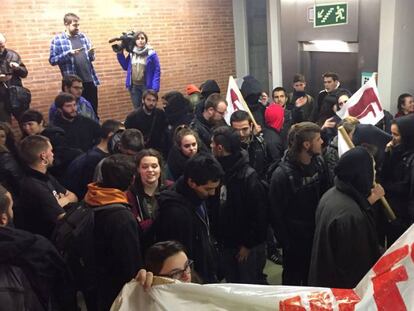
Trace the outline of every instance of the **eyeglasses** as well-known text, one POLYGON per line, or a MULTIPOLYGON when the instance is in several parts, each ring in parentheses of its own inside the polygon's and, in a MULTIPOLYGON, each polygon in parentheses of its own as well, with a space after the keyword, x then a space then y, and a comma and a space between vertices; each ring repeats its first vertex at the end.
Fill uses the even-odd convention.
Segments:
POLYGON ((216 110, 214 111, 223 116, 224 116, 226 112, 227 111, 220 112, 222 111, 218 111, 217 109, 213 109, 216 110))
POLYGON ((190 273, 193 267, 194 260, 188 259, 185 265, 184 269, 175 269, 170 272, 171 273, 165 274, 159 274, 159 276, 166 277, 177 280, 183 279, 185 273, 190 273))
POLYGON ((83 90, 84 88, 81 86, 72 86, 72 88, 79 90, 83 90))

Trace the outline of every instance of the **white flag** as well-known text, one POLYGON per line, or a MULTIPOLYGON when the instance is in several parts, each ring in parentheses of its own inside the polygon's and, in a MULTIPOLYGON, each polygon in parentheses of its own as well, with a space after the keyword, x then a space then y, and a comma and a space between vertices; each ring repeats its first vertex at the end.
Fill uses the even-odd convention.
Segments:
POLYGON ((337 115, 342 119, 348 116, 352 116, 358 118, 361 124, 370 124, 374 125, 380 121, 384 116, 383 109, 379 99, 378 92, 374 75, 347 101, 347 103, 343 105, 341 109, 337 111, 337 115))
POLYGON ((227 124, 230 125, 230 120, 232 113, 238 110, 240 110, 248 112, 253 121, 254 119, 242 95, 241 94, 236 82, 232 76, 230 76, 229 79, 228 87, 227 91, 226 100, 228 104, 226 112, 224 116, 224 118, 227 124))

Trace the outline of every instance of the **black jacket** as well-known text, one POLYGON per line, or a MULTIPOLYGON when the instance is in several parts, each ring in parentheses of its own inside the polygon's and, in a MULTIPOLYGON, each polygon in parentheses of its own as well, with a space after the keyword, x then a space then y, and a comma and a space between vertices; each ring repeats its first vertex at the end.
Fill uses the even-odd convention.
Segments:
POLYGON ((32 234, 25 231, 9 227, 0 227, 0 287, 3 289, 9 287, 4 282, 11 282, 7 278, 7 274, 17 276, 21 279, 24 298, 19 299, 17 293, 13 293, 11 297, 7 295, 8 291, 0 290, 0 299, 1 303, 0 310, 10 310, 23 311, 27 310, 40 311, 48 311, 51 303, 54 310, 77 310, 75 293, 67 269, 63 260, 54 247, 48 240, 41 236, 32 234), (14 307, 18 300, 23 300, 26 305, 24 309, 15 309, 14 307), (25 279, 30 283, 25 285, 25 279), (7 301, 12 297, 12 301, 7 301))
POLYGON ((100 211, 95 214, 95 229, 94 227, 96 257, 98 260, 98 269, 99 273, 98 280, 98 295, 97 302, 99 310, 109 310, 113 302, 125 283, 133 279, 139 269, 143 267, 138 224, 132 212, 128 209, 106 210, 100 211))
POLYGON ((65 132, 65 146, 71 148, 80 149, 85 152, 90 149, 94 146, 99 143, 101 135, 100 125, 94 121, 86 117, 79 115, 77 115, 73 121, 69 121, 63 118, 60 113, 58 113, 53 123, 56 126, 62 128, 65 132))
POLYGON ((310 165, 306 166, 301 165, 289 157, 288 152, 282 160, 272 175, 269 194, 270 202, 270 220, 276 236, 279 242, 285 247, 289 247, 289 243, 304 239, 312 239, 315 225, 315 212, 319 201, 324 192, 330 188, 331 184, 331 180, 326 166, 321 156, 313 157, 310 165))
POLYGON ((13 155, 9 152, 5 151, 0 153, 0 183, 12 194, 14 198, 19 195, 21 181, 23 177, 23 171, 20 165, 13 155))
POLYGON ((250 249, 266 241, 267 223, 266 215, 267 209, 267 194, 255 170, 251 168, 248 162, 247 154, 240 153, 224 157, 219 157, 218 160, 222 165, 225 172, 225 176, 220 189, 220 197, 221 205, 218 216, 219 230, 217 237, 218 242, 226 248, 237 248, 244 246, 250 249))
POLYGON ((262 130, 263 130, 263 134, 266 146, 267 154, 269 161, 269 163, 273 163, 280 160, 282 157, 285 149, 284 144, 285 146, 285 143, 282 139, 281 133, 279 133, 276 129, 269 127, 265 126, 262 130))
POLYGON ((325 193, 320 202, 316 214, 316 225, 309 276, 309 286, 315 286, 337 288, 354 288, 380 257, 380 251, 374 219, 367 200, 357 194, 357 191, 350 186, 336 179, 335 186, 325 193))
POLYGON ((396 121, 402 140, 401 144, 396 146, 385 153, 384 164, 381 173, 382 184, 385 190, 391 206, 398 217, 408 226, 414 222, 414 133, 414 116, 410 115, 403 117, 397 118, 396 121))
POLYGON ((355 147, 341 157, 335 170, 337 176, 335 180, 335 187, 326 192, 321 199, 316 214, 316 226, 311 261, 311 265, 309 277, 309 285, 336 288, 354 288, 380 256, 380 251, 373 211, 367 199, 370 195, 374 176, 373 160, 369 153, 362 147, 355 147))
POLYGON ((205 283, 212 283, 217 282, 216 271, 217 273, 217 262, 216 253, 210 233, 209 222, 205 206, 205 202, 199 198, 195 192, 188 186, 181 176, 176 183, 174 190, 166 190, 161 193, 158 200, 159 208, 158 214, 153 225, 157 241, 176 240, 184 245, 188 257, 194 260, 194 264, 195 270, 200 276, 205 283))
POLYGON ((175 181, 176 180, 183 174, 185 165, 187 161, 189 158, 184 155, 179 149, 176 145, 173 145, 169 152, 167 161, 168 169, 171 179, 175 181))
POLYGON ((198 115, 196 114, 190 125, 191 128, 195 131, 196 131, 201 141, 201 145, 199 147, 202 151, 209 152, 210 150, 211 139, 212 137, 213 125, 208 122, 209 121, 205 119, 202 114, 198 115))
POLYGON ((167 121, 164 110, 159 109, 155 108, 150 115, 145 112, 143 106, 128 115, 125 121, 125 126, 127 129, 132 128, 140 130, 144 137, 145 148, 153 148, 157 150, 166 155, 166 135, 167 121))
POLYGON ((97 164, 109 154, 104 152, 96 146, 91 149, 75 158, 70 164, 66 171, 64 182, 64 186, 69 190, 76 194, 80 201, 85 195, 87 191, 87 185, 93 181, 93 177, 95 170, 97 164))

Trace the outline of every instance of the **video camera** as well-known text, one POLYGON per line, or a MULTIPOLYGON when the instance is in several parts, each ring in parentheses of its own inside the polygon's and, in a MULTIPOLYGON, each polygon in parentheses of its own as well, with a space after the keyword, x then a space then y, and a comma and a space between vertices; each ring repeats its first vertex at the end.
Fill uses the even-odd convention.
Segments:
POLYGON ((117 53, 121 52, 125 48, 128 52, 132 53, 133 50, 135 46, 136 36, 136 32, 132 31, 126 32, 128 33, 123 32, 121 36, 116 38, 113 38, 108 41, 108 43, 112 43, 117 41, 121 41, 121 43, 119 44, 113 44, 112 47, 113 51, 117 53))

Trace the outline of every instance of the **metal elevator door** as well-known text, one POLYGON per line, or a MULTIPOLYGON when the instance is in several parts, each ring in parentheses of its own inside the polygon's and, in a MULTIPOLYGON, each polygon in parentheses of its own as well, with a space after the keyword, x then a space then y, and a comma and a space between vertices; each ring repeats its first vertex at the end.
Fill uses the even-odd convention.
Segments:
POLYGON ((338 52, 327 52, 303 51, 299 54, 301 55, 300 66, 306 77, 308 83, 307 88, 308 92, 316 97, 320 90, 324 89, 323 83, 322 74, 329 71, 337 73, 339 75, 340 87, 348 89, 353 93, 358 89, 357 81, 358 81, 358 53, 338 52))

